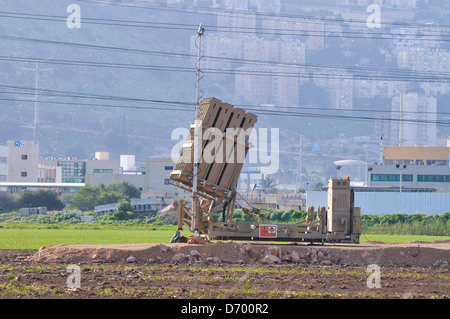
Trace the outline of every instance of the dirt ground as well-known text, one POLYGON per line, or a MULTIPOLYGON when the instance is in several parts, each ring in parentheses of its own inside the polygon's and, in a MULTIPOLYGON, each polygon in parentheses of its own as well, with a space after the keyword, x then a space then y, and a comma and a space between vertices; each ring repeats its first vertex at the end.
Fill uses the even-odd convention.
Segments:
POLYGON ((220 242, 204 244, 140 244, 118 245, 62 245, 43 247, 38 251, 25 252, 0 250, 0 298, 16 299, 20 298, 33 299, 54 298, 73 299, 117 298, 210 299, 253 299, 328 298, 363 299, 379 298, 392 299, 415 298, 425 299, 450 297, 450 240, 433 242, 415 242, 404 244, 386 244, 378 242, 368 242, 358 245, 335 244, 316 245, 288 243, 266 243, 220 242), (377 269, 380 275, 377 282, 377 269))

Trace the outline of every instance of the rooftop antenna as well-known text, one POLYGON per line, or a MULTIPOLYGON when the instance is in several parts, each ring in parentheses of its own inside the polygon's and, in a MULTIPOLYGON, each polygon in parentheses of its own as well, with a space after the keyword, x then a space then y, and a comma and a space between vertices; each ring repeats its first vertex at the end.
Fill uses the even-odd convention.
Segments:
POLYGON ((198 181, 198 175, 199 153, 199 127, 201 124, 199 118, 199 109, 201 96, 200 95, 201 91, 199 87, 203 72, 202 72, 200 63, 202 58, 201 41, 203 35, 205 31, 201 24, 200 24, 195 41, 195 44, 198 49, 198 58, 195 65, 196 67, 196 74, 197 78, 196 83, 196 98, 195 109, 194 132, 194 152, 193 175, 192 204, 193 214, 193 221, 192 225, 194 234, 194 236, 198 236, 199 234, 200 206, 197 187, 198 181))

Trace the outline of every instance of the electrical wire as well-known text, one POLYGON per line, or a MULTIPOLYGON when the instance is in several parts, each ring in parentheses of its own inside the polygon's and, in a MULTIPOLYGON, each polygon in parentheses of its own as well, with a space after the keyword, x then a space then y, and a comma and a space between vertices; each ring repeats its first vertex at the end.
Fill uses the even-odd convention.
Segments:
MULTIPOLYGON (((419 123, 423 124, 446 125, 450 125, 450 120, 428 120, 423 118, 413 119, 387 118, 380 118, 365 116, 347 115, 312 113, 296 111, 274 110, 261 110, 260 106, 254 105, 246 105, 246 110, 255 112, 255 114, 263 115, 296 117, 313 118, 351 120, 371 121, 375 120, 380 121, 397 122, 401 121, 404 123, 419 123)), ((142 102, 144 101, 161 104, 168 104, 185 105, 192 106, 192 103, 187 102, 175 101, 148 100, 144 99, 139 99, 120 97, 102 96, 94 95, 90 98, 98 99, 115 100, 121 101, 126 100, 142 102)), ((107 107, 145 109, 144 107, 128 106, 117 105, 91 104, 86 103, 83 105, 94 106, 102 106, 107 107)), ((63 104, 77 105, 77 103, 70 102, 38 101, 41 103, 63 104)), ((69 97, 74 97, 89 98, 89 94, 73 94, 69 97)), ((187 108, 183 108, 181 109, 175 108, 172 110, 190 110, 187 108)), ((21 100, 19 101, 34 102, 30 100, 21 100)), ((243 107, 244 105, 236 105, 236 107, 243 107)), ((72 92, 66 92, 67 95, 72 92)), ((45 90, 49 92, 53 90, 45 90)), ((156 108, 148 108, 152 110, 156 108)), ((299 107, 300 111, 303 108, 299 107)), ((0 87, 4 87, 1 84, 0 87)))
MULTIPOLYGON (((292 106, 272 105, 257 105, 259 106, 244 104, 240 104, 235 107, 246 108, 253 108, 258 107, 259 110, 264 111, 265 108, 272 112, 275 108, 279 111, 284 111, 292 109, 297 110, 301 110, 324 111, 326 112, 335 111, 341 112, 343 110, 338 110, 334 109, 319 107, 292 106)), ((421 116, 432 115, 450 115, 450 112, 418 112, 410 111, 382 110, 353 109, 349 110, 353 113, 358 112, 372 113, 375 114, 380 113, 385 116, 387 114, 392 114, 394 117, 398 114, 420 114, 421 116)), ((30 92, 20 92, 21 95, 28 95, 32 97, 41 95, 47 97, 51 97, 46 93, 34 92, 32 87, 26 89, 30 92)), ((49 102, 47 103, 64 104, 82 105, 93 106, 103 106, 104 104, 100 104, 73 103, 61 101, 62 102, 49 102)), ((15 91, 8 91, 2 90, 0 94, 19 94, 15 91)), ((71 95, 65 94, 60 97, 67 97, 78 98, 79 96, 75 95, 71 95)), ((9 99, 12 101, 28 101, 30 100, 25 100, 9 99)), ((178 102, 182 105, 181 103, 185 103, 186 106, 193 106, 186 102, 178 102)), ((121 107, 116 105, 104 105, 105 106, 116 107, 121 107)), ((173 102, 168 101, 166 105, 171 105, 173 102)), ((165 101, 161 101, 157 103, 165 104, 165 101)), ((175 109, 178 110, 189 110, 184 108, 182 109, 175 109)), ((128 108, 142 108, 140 107, 130 107, 128 108)), ((383 119, 383 117, 379 118, 374 119, 383 119)), ((43 101, 37 100, 40 102, 45 102, 43 101)), ((7 98, 2 100, 8 100, 7 98)))
POLYGON ((108 100, 124 102, 151 103, 166 104, 184 106, 194 106, 194 103, 185 102, 179 101, 172 101, 152 99, 148 99, 132 97, 126 97, 116 96, 104 95, 89 93, 85 93, 57 90, 46 89, 40 88, 36 93, 36 89, 31 87, 24 87, 0 84, 0 88, 15 89, 20 92, 27 91, 34 94, 52 97, 74 98, 89 99, 108 100))
MULTIPOLYGON (((129 8, 143 9, 196 14, 212 14, 224 16, 234 15, 246 18, 253 15, 256 19, 263 20, 286 19, 298 20, 301 19, 307 20, 311 23, 317 22, 332 24, 354 24, 366 27, 367 25, 367 19, 360 20, 356 19, 346 20, 342 18, 315 16, 309 16, 294 14, 287 14, 268 12, 260 12, 245 10, 237 10, 215 7, 210 7, 195 5, 186 5, 173 3, 145 1, 145 4, 138 4, 128 1, 116 2, 101 0, 77 0, 80 2, 116 6, 121 6, 129 8)), ((386 21, 380 21, 380 26, 391 26, 425 28, 431 28, 427 23, 406 22, 394 21, 390 22, 386 21)), ((439 28, 449 29, 450 25, 440 25, 439 28)))
MULTIPOLYGON (((301 110, 302 111, 306 110, 313 111, 338 112, 342 112, 342 110, 331 109, 327 108, 313 107, 287 106, 267 106, 263 105, 259 106, 251 105, 236 105, 236 107, 255 110, 261 114, 271 113, 276 112, 283 113, 287 110, 295 110, 296 114, 301 110)), ((380 113, 384 115, 389 114, 396 117, 388 118, 390 117, 369 117, 372 119, 382 121, 395 121, 400 120, 397 114, 407 114, 424 116, 431 115, 450 115, 450 113, 444 112, 430 112, 398 111, 374 110, 352 109, 352 113, 360 112, 371 113, 375 114, 380 113)), ((145 107, 139 106, 113 105, 90 103, 59 101, 52 101, 38 100, 38 102, 43 103, 88 106, 101 106, 117 108, 123 108, 146 109, 145 107)), ((30 99, 0 98, 0 100, 30 102, 30 99)), ((21 95, 28 95, 32 97, 36 96, 36 92, 31 92, 31 87, 29 92, 20 92, 21 95)), ((172 101, 160 101, 156 104, 173 105, 172 101)), ((0 91, 0 94, 18 94, 17 92, 11 91, 0 91)), ((171 108, 170 110, 192 111, 189 109, 184 107, 182 108, 171 108)), ((167 110, 166 106, 159 108, 149 108, 152 109, 156 109, 167 110)), ((74 95, 70 96, 66 95, 63 97, 70 97, 77 98, 78 96, 74 95)), ((50 96, 46 94, 40 94, 38 91, 37 96, 42 95, 48 97, 50 96)), ((182 103, 186 103, 186 106, 192 106, 187 102, 179 102, 182 103)), ((312 113, 303 113, 300 115, 310 114, 312 113)), ((353 118, 352 116, 347 118, 353 118)))
MULTIPOLYGON (((243 68, 234 69, 214 68, 206 68, 207 73, 217 73, 268 76, 291 76, 296 77, 301 72, 296 72, 276 71, 278 66, 294 66, 300 69, 326 71, 333 72, 336 74, 326 73, 325 76, 340 78, 344 79, 353 77, 353 72, 361 72, 360 76, 372 77, 371 72, 380 77, 398 77, 399 81, 405 77, 415 79, 432 79, 436 80, 441 78, 445 80, 450 76, 450 72, 427 72, 402 69, 389 69, 362 67, 312 64, 306 63, 289 63, 270 61, 268 63, 273 63, 272 67, 259 69, 243 68)), ((40 60, 36 57, 23 57, 4 56, 0 55, 0 61, 32 63, 39 62, 39 63, 68 65, 98 67, 106 67, 128 69, 165 71, 194 72, 194 68, 177 66, 164 66, 126 63, 118 63, 91 61, 59 59, 54 59, 40 60)), ((224 60, 235 61, 245 61, 253 63, 262 63, 265 61, 259 60, 254 60, 234 59, 230 58, 224 60)), ((322 74, 316 74, 319 78, 322 74)), ((166 52, 157 52, 163 54, 166 52)))
MULTIPOLYGON (((355 79, 362 79, 388 81, 406 81, 429 82, 448 82, 450 73, 421 72, 409 70, 343 66, 332 66, 302 63, 293 63, 270 61, 215 57, 206 57, 207 60, 212 60, 261 64, 265 64, 281 66, 288 66, 322 71, 327 70, 339 73, 318 73, 311 75, 316 78, 355 79), (356 72, 362 72, 358 75, 356 72)), ((169 71, 192 72, 193 69, 185 67, 128 64, 122 63, 113 63, 90 61, 82 61, 50 59, 39 61, 40 63, 107 67, 130 69, 169 71)), ((205 68, 203 72, 213 73, 215 74, 273 76, 286 77, 309 78, 311 73, 301 72, 283 72, 271 70, 257 70, 205 68)), ((14 57, 6 56, 0 56, 0 61, 31 62, 36 62, 37 58, 14 57)), ((156 51, 143 51, 149 54, 163 55, 192 58, 195 56, 188 54, 177 54, 168 52, 156 51)), ((124 48, 97 46, 87 48, 96 49, 102 49, 125 50, 124 48)), ((61 42, 56 44, 75 46, 79 46, 85 49, 85 44, 61 42)), ((41 40, 46 44, 48 40, 41 40)), ((5 37, 0 34, 0 38, 5 37)), ((41 41, 37 39, 32 39, 36 41, 41 41)), ((23 39, 26 41, 31 39, 23 39)))
MULTIPOLYGON (((107 50, 125 53, 157 55, 191 59, 196 56, 190 54, 133 49, 110 46, 106 46, 27 38, 4 35, 0 35, 1 39, 8 40, 41 43, 99 50, 107 50)), ((418 80, 425 81, 448 81, 447 72, 438 75, 431 73, 428 77, 424 77, 420 72, 416 74, 396 69, 397 74, 387 74, 383 76, 352 74, 317 74, 313 77, 321 78, 354 79, 386 79, 398 81, 418 80)), ((67 98, 77 98, 100 99, 106 100, 151 103, 192 106, 192 103, 183 102, 145 99, 89 94, 81 94, 74 92, 50 90, 41 89, 43 95, 59 96, 67 98)), ((192 69, 166 66, 151 66, 113 63, 60 60, 55 60, 54 63, 76 65, 106 67, 113 67, 131 69, 156 70, 187 72, 192 72, 192 69)), ((297 112, 262 110, 260 106, 252 106, 262 114, 290 116, 333 118, 360 120, 374 120, 374 118, 358 116, 328 115, 297 112)), ((107 25, 128 26, 145 26, 136 21, 98 19, 88 18, 88 22, 107 25)), ((232 62, 264 64, 299 65, 290 63, 282 63, 271 61, 265 61, 238 59, 221 57, 206 57, 207 59, 232 62)), ((252 71, 252 75, 264 76, 265 75, 287 77, 296 77, 300 78, 310 76, 306 73, 302 74, 291 72, 270 72, 252 71)), ((59 20, 60 16, 23 14, 22 18, 28 18, 55 21, 55 17, 59 20)), ((226 74, 250 74, 238 70, 206 69, 204 72, 226 74)), ((161 23, 162 24, 145 25, 149 27, 172 28, 187 28, 188 24, 179 24, 161 23)), ((25 91, 34 91, 34 88, 29 88, 1 85, 0 87, 25 91)), ((446 121, 435 121, 417 120, 418 123, 429 123, 443 125, 449 125, 446 121)), ((336 70, 339 66, 321 66, 304 64, 304 67, 315 68, 327 68, 336 70)), ((4 16, 17 18, 19 13, 1 12, 4 16)), ((399 121, 399 119, 385 118, 378 118, 375 120, 390 120, 399 121)), ((13 61, 8 57, 2 57, 3 61, 13 61)), ((278 32, 283 29, 272 29, 278 32)), ((350 66, 343 69, 351 70, 350 66)), ((98 3, 98 1, 83 1, 98 3)), ((403 122, 409 121, 404 118, 403 122)), ((363 71, 362 67, 358 72, 363 71)), ((28 58, 27 62, 32 62, 28 58)), ((243 27, 242 31, 247 30, 243 27)))
MULTIPOLYGON (((288 36, 314 36, 348 38, 377 39, 391 40, 394 39, 402 40, 433 41, 450 41, 445 37, 450 37, 450 34, 443 34, 443 30, 427 30, 427 32, 437 32, 436 34, 426 35, 419 37, 413 37, 409 34, 397 34, 390 32, 371 30, 370 32, 362 31, 347 31, 319 30, 301 29, 295 30, 291 29, 271 28, 261 27, 261 28, 206 25, 209 30, 226 33, 233 32, 233 33, 271 35, 288 36)), ((83 17, 83 23, 101 25, 125 27, 154 28, 180 30, 192 32, 196 25, 177 23, 169 23, 138 21, 118 19, 110 19, 83 17)), ((6 18, 25 19, 48 21, 65 22, 67 17, 63 16, 38 14, 18 12, 0 11, 0 17, 6 18)))
POLYGON ((58 45, 78 48, 100 50, 112 51, 117 52, 133 54, 148 55, 159 55, 167 57, 167 56, 181 58, 193 58, 194 56, 184 53, 165 52, 149 50, 135 49, 113 46, 97 45, 81 43, 74 43, 62 41, 29 38, 7 35, 0 35, 0 39, 7 40, 25 42, 36 43, 40 43, 52 45, 58 45))
MULTIPOLYGON (((181 30, 188 31, 192 31, 195 27, 194 25, 178 23, 167 23, 155 22, 135 21, 131 20, 111 19, 95 18, 83 17, 83 23, 89 24, 100 25, 127 27, 149 28, 166 29, 181 30)), ((21 19, 35 20, 42 21, 47 21, 62 22, 66 23, 67 19, 67 16, 49 15, 31 13, 17 12, 0 11, 0 17, 4 18, 21 19)))

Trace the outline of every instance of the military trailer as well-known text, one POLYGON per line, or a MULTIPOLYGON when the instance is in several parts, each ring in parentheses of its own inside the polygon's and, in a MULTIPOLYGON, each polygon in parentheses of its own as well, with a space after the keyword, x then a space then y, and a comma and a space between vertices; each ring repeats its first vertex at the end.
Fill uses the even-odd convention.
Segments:
POLYGON ((197 236, 210 240, 222 240, 227 239, 244 240, 288 241, 359 243, 360 232, 360 208, 354 206, 354 193, 350 186, 350 179, 330 179, 328 183, 328 207, 318 207, 316 214, 314 207, 309 207, 306 218, 300 222, 289 224, 278 224, 270 222, 264 214, 236 190, 238 179, 250 147, 249 136, 257 120, 257 116, 213 97, 203 99, 199 106, 199 122, 194 121, 190 128, 190 133, 184 143, 177 163, 170 175, 171 183, 184 190, 193 191, 194 169, 194 143, 195 123, 199 123, 199 135, 205 138, 199 139, 197 171, 197 186, 191 209, 186 207, 181 200, 178 206, 178 228, 180 233, 184 225, 197 236), (240 207, 250 218, 251 222, 233 221, 233 215, 236 207, 240 207))

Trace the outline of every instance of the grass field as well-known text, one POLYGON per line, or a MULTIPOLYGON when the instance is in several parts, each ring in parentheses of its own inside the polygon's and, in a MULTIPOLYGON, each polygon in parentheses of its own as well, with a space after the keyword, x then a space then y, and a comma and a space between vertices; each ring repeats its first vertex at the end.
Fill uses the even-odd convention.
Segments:
POLYGON ((169 243, 175 233, 176 229, 170 230, 166 229, 162 230, 137 230, 133 229, 129 230, 123 229, 16 229, 0 229, 0 249, 19 250, 31 250, 38 249, 42 246, 47 246, 61 244, 67 244, 71 245, 78 244, 118 244, 141 243, 169 243))
MULTIPOLYGON (((369 241, 380 241, 386 243, 403 243, 417 241, 427 241, 446 240, 450 240, 450 236, 439 236, 417 235, 408 235, 386 234, 388 235, 380 234, 365 234, 365 235, 369 241)), ((360 240, 361 243, 367 241, 365 237, 361 235, 360 240)))
MULTIPOLYGON (((176 230, 175 226, 152 229, 126 229, 122 228, 114 229, 48 229, 4 228, 0 229, 0 249, 7 250, 36 250, 43 246, 47 246, 61 244, 67 244, 71 245, 78 244, 118 244, 141 243, 169 243, 176 230)), ((446 239, 450 239, 449 237, 441 236, 396 235, 364 234, 371 241, 381 241, 387 243, 398 243, 416 241, 430 241, 446 239)), ((190 231, 183 231, 184 236, 191 236, 190 231)), ((361 235, 361 242, 365 242, 366 238, 361 235)))

